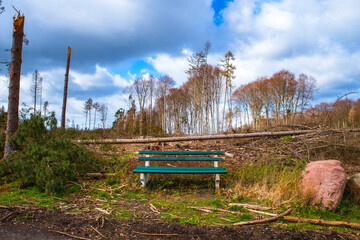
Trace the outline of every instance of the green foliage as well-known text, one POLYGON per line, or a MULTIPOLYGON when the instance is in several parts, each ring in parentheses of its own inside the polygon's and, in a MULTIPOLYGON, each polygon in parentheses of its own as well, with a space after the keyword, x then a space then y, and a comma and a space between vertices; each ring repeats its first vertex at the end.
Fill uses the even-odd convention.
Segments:
POLYGON ((281 138, 281 142, 284 143, 288 142, 292 139, 292 135, 289 135, 285 136, 281 138))
POLYGON ((17 132, 11 140, 16 145, 18 150, 14 152, 4 161, 0 163, 0 177, 5 177, 9 180, 21 179, 22 186, 29 186, 34 185, 39 189, 48 192, 61 192, 65 187, 68 181, 76 181, 78 177, 84 175, 89 171, 98 171, 100 161, 90 152, 81 146, 77 145, 71 140, 74 135, 74 130, 53 129, 56 127, 56 120, 53 114, 48 117, 43 117, 38 114, 31 114, 30 119, 26 119, 22 121, 17 132))

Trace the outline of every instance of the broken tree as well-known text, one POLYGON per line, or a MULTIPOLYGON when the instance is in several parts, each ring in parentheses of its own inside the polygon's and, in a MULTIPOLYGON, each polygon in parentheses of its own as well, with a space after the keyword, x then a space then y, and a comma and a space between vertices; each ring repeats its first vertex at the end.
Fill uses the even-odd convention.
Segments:
POLYGON ((67 59, 67 63, 65 76, 64 91, 63 100, 62 113, 61 124, 61 128, 65 128, 66 116, 66 110, 67 98, 68 86, 69 70, 70 64, 71 50, 70 46, 68 46, 67 59))
POLYGON ((14 150, 14 146, 9 142, 9 138, 15 133, 18 128, 19 116, 19 107, 20 85, 20 79, 22 59, 22 52, 24 32, 24 23, 25 17, 18 12, 18 16, 13 18, 14 22, 13 25, 13 40, 11 52, 10 77, 9 92, 8 113, 7 118, 6 141, 5 140, 4 159, 14 150))

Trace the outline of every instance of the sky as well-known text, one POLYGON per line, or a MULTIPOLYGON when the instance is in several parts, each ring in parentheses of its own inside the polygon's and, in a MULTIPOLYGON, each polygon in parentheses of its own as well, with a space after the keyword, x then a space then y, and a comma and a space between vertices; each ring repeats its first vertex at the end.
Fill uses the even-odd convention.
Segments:
MULTIPOLYGON (((83 110, 84 102, 91 97, 94 101, 109 106, 108 122, 109 126, 117 109, 127 107, 127 96, 124 91, 135 79, 144 75, 161 76, 167 74, 173 78, 179 87, 188 79, 185 72, 189 67, 187 59, 195 52, 202 50, 206 41, 210 41, 209 63, 217 65, 228 50, 232 51, 236 59, 234 63, 236 67, 234 83, 235 87, 251 82, 259 76, 269 76, 278 71, 285 69, 297 74, 303 73, 316 77, 318 89, 314 103, 335 101, 338 97, 350 91, 359 91, 360 84, 360 0, 213 0, 105 0, 101 1, 89 0, 73 0, 67 3, 63 0, 3 0, 2 5, 6 9, 0 16, 0 62, 9 61, 12 41, 12 18, 17 14, 12 5, 25 15, 25 34, 30 43, 24 46, 21 81, 20 101, 32 106, 32 100, 30 90, 32 74, 37 68, 43 78, 43 99, 49 101, 49 110, 54 111, 60 122, 67 49, 68 45, 72 48, 67 111, 67 118, 84 128, 85 116, 83 110)), ((8 79, 6 67, 0 64, 0 105, 7 109, 8 87, 8 79)), ((348 97, 359 98, 359 94, 354 94, 348 97)))

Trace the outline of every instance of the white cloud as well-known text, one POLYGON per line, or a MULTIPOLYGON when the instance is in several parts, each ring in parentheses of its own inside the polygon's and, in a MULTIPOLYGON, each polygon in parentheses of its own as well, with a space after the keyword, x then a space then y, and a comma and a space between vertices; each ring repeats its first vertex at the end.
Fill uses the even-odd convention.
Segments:
POLYGON ((157 71, 162 74, 166 74, 173 78, 178 86, 179 86, 186 82, 188 77, 186 73, 185 72, 189 67, 189 63, 187 59, 191 53, 191 52, 187 50, 183 50, 184 55, 177 57, 173 57, 167 54, 160 54, 156 55, 156 57, 149 58, 147 59, 148 63, 152 64, 156 70, 157 71))
POLYGON ((73 82, 79 86, 82 90, 87 90, 91 88, 98 87, 106 85, 114 85, 118 87, 126 87, 130 84, 127 81, 118 74, 114 74, 109 72, 106 68, 96 65, 95 69, 95 73, 91 74, 85 73, 79 73, 73 70, 70 74, 70 78, 71 77, 73 82))
POLYGON ((235 63, 237 67, 235 81, 236 86, 252 81, 259 76, 266 75, 270 76, 281 69, 287 69, 297 74, 302 73, 312 75, 317 78, 320 91, 324 96, 330 88, 334 91, 344 91, 349 85, 359 89, 360 67, 359 63, 360 53, 359 47, 360 37, 359 31, 353 31, 360 28, 360 4, 354 0, 337 0, 319 1, 313 0, 303 1, 299 0, 267 1, 257 6, 254 1, 235 0, 223 13, 224 19, 223 29, 229 32, 233 38, 231 42, 232 50, 236 58, 235 63))

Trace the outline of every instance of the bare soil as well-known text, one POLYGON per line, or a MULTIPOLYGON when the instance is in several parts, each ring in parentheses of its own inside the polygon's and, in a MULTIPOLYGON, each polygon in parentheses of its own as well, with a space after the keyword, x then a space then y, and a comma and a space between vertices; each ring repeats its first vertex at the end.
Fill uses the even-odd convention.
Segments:
POLYGON ((159 222, 155 219, 121 221, 103 218, 92 218, 82 213, 78 214, 69 214, 59 211, 51 211, 41 208, 29 208, 7 207, 0 209, 1 222, 0 225, 0 239, 13 240, 35 239, 34 240, 56 239, 146 239, 247 239, 300 239, 360 239, 358 236, 348 233, 341 233, 333 231, 311 231, 288 229, 284 229, 267 225, 243 226, 234 227, 228 226, 198 226, 183 224, 159 222))

